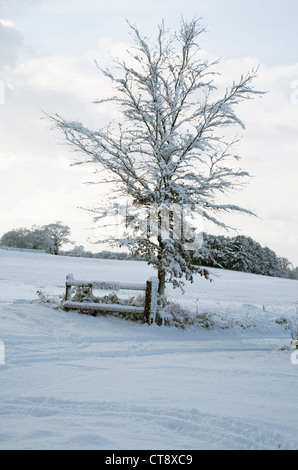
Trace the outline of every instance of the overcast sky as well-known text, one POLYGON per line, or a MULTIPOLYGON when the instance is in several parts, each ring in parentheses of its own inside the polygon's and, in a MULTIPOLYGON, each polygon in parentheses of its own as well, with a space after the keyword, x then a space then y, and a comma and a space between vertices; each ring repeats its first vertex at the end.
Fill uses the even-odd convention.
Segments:
POLYGON ((239 233, 247 235, 298 265, 298 214, 296 206, 298 198, 298 34, 297 30, 298 0, 251 0, 247 2, 236 0, 153 0, 149 2, 110 0, 0 0, 0 236, 10 229, 48 223, 59 220, 69 225, 75 242, 89 248, 87 238, 94 235, 92 214, 79 208, 91 206, 101 199, 101 187, 83 184, 93 178, 92 167, 69 167, 75 155, 42 117, 42 110, 51 113, 57 112, 67 118, 81 121, 94 127, 108 122, 111 117, 108 109, 102 110, 91 103, 105 93, 106 85, 95 66, 94 59, 103 65, 110 60, 110 55, 121 56, 129 46, 131 40, 126 19, 136 24, 145 35, 154 37, 157 26, 163 17, 168 28, 178 29, 181 16, 190 20, 194 15, 201 17, 208 31, 202 38, 202 48, 209 57, 221 59, 220 70, 228 83, 259 64, 259 75, 255 84, 257 88, 268 92, 265 96, 240 106, 238 114, 247 126, 238 149, 242 159, 240 165, 254 176, 250 183, 242 192, 234 194, 230 201, 255 212, 259 218, 238 215, 224 219, 239 229, 239 233))

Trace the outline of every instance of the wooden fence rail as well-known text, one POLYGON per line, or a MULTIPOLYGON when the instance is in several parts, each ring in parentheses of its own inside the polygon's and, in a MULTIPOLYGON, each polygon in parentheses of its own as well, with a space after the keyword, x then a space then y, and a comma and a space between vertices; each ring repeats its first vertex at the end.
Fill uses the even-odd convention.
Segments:
POLYGON ((154 322, 156 316, 157 306, 158 278, 152 277, 143 284, 125 283, 109 281, 86 281, 74 279, 73 275, 69 274, 66 278, 66 289, 65 298, 62 303, 64 310, 70 310, 74 309, 88 311, 94 313, 123 313, 127 314, 132 313, 143 314, 144 316, 145 322, 150 323, 154 322), (93 289, 102 290, 106 290, 116 292, 120 290, 141 291, 145 291, 145 307, 140 307, 131 305, 127 305, 115 303, 105 303, 93 301, 91 300, 94 298, 93 289), (81 288, 86 289, 89 298, 81 301, 74 301, 72 298, 74 288, 81 288))

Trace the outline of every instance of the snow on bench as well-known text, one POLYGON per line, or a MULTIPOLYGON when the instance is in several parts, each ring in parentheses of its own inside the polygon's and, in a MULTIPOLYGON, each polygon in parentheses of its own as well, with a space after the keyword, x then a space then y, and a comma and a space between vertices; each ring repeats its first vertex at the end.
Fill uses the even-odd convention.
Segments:
POLYGON ((116 313, 132 313, 143 314, 146 322, 153 323, 156 315, 157 305, 158 279, 154 277, 149 278, 144 284, 125 283, 110 281, 92 281, 78 280, 74 279, 73 275, 69 274, 66 278, 66 289, 65 298, 62 303, 65 310, 70 310, 75 309, 97 313, 97 312, 116 313), (145 291, 145 306, 143 307, 113 303, 105 303, 93 301, 95 298, 93 294, 93 289, 102 290, 106 290, 115 292, 121 290, 145 291), (74 301, 72 298, 73 288, 82 288, 86 290, 86 296, 89 298, 81 301, 74 301))

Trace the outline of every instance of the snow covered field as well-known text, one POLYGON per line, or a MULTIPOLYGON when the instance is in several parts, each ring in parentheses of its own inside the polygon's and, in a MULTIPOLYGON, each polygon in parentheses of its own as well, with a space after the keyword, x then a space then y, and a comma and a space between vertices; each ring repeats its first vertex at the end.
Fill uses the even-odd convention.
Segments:
POLYGON ((38 300, 36 292, 39 288, 50 295, 63 295, 66 274, 73 273, 74 278, 142 282, 152 275, 152 270, 145 263, 63 257, 17 251, 0 250, 0 340, 5 348, 5 361, 0 367, 0 449, 173 449, 298 449, 298 438, 295 425, 298 414, 297 386, 298 366, 291 363, 292 350, 280 349, 290 344, 290 332, 279 320, 283 318, 295 323, 298 316, 298 282, 233 272, 213 270, 214 283, 198 277, 192 286, 187 284, 185 294, 169 290, 170 295, 195 312, 213 314, 216 325, 212 330, 194 327, 184 330, 138 324, 111 317, 93 317, 60 310, 38 300))

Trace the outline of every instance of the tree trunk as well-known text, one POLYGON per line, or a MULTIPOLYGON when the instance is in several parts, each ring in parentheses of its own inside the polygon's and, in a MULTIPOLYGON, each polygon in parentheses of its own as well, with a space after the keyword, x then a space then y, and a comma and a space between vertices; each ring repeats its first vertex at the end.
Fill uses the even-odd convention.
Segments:
POLYGON ((163 257, 164 243, 163 243, 161 230, 162 218, 161 212, 159 212, 158 215, 158 242, 159 246, 158 253, 158 265, 159 263, 158 272, 158 281, 159 279, 158 293, 160 297, 163 297, 165 292, 165 279, 166 273, 162 266, 163 266, 163 257))
POLYGON ((159 296, 164 296, 165 290, 165 271, 161 269, 159 269, 158 272, 158 277, 159 283, 158 292, 159 296))

